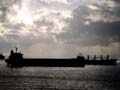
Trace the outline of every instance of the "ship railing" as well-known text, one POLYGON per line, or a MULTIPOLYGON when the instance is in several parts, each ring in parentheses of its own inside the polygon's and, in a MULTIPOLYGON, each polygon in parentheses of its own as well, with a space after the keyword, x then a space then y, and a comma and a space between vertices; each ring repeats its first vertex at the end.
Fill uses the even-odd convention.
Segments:
POLYGON ((95 56, 97 55, 92 56, 88 55, 86 60, 110 60, 109 55, 105 56, 101 55, 102 56, 95 56))

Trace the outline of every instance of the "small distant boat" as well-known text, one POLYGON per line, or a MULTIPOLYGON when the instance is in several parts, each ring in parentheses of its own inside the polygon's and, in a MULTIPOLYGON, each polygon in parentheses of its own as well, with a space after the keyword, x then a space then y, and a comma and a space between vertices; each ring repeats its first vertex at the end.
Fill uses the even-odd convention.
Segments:
POLYGON ((4 59, 5 57, 4 58, 3 54, 0 54, 0 59, 4 59))

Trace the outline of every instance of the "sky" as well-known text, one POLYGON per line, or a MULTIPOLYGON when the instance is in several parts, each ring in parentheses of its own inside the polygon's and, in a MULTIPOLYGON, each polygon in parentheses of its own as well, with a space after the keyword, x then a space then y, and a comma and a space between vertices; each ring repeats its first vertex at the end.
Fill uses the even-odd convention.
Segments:
POLYGON ((8 55, 10 50, 15 48, 16 47, 20 48, 18 49, 23 52, 25 57, 59 57, 57 58, 66 57, 76 57, 76 55, 80 52, 84 55, 101 55, 101 54, 105 55, 109 54, 113 57, 118 58, 120 58, 120 1, 118 0, 0 0, 0 50, 3 54, 8 55))

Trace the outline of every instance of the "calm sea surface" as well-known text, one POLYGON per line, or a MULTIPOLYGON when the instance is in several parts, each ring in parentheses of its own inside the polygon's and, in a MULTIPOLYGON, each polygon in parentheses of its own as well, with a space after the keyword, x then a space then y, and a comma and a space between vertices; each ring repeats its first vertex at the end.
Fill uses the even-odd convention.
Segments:
POLYGON ((68 68, 60 67, 62 68, 50 67, 30 67, 16 68, 12 68, 6 67, 6 65, 4 61, 0 61, 0 90, 120 90, 120 64, 119 64, 116 66, 96 66, 90 65, 83 68, 68 68))

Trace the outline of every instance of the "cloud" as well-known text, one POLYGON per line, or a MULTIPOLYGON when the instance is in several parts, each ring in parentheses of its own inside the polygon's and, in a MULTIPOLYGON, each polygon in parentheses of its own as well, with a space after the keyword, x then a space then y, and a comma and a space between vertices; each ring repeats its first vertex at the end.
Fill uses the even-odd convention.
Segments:
POLYGON ((4 0, 6 1, 1 0, 1 9, 2 7, 0 14, 1 20, 0 18, 1 23, 0 24, 2 29, 0 34, 2 38, 3 38, 9 42, 10 41, 11 43, 11 39, 12 37, 12 42, 17 41, 18 41, 18 45, 20 42, 19 40, 22 40, 24 44, 25 43, 27 42, 23 40, 31 41, 32 40, 28 37, 32 37, 34 41, 47 41, 50 39, 48 38, 53 38, 53 43, 55 38, 53 34, 58 34, 62 32, 63 32, 63 28, 65 27, 66 23, 64 19, 72 17, 71 16, 71 8, 70 10, 71 6, 66 2, 68 1, 62 0, 48 0, 50 1, 42 0, 21 0, 17 1, 13 0, 14 1, 10 1, 4 0), (8 6, 5 6, 6 5, 8 6))
POLYGON ((87 15, 86 18, 87 19, 88 19, 93 22, 99 21, 110 22, 115 21, 119 21, 120 20, 119 15, 120 17, 119 12, 120 8, 118 7, 120 6, 117 0, 116 1, 114 0, 100 0, 102 1, 96 0, 78 0, 72 1, 74 0, 69 0, 70 2, 75 3, 77 10, 79 5, 79 10, 77 11, 82 11, 81 8, 82 7, 88 7, 88 11, 89 10, 87 15))
POLYGON ((120 42, 120 31, 119 33, 120 26, 120 22, 118 17, 116 16, 118 15, 116 11, 116 14, 114 9, 113 12, 113 16, 114 18, 111 18, 112 14, 109 14, 113 11, 110 12, 105 9, 107 8, 99 7, 97 7, 97 6, 91 9, 91 7, 81 6, 79 7, 73 11, 73 17, 71 19, 67 19, 69 24, 65 31, 66 32, 61 33, 60 35, 56 35, 57 38, 58 36, 58 40, 63 41, 65 43, 69 43, 83 45, 100 45, 105 46, 103 45, 108 45, 114 42, 120 42), (99 13, 97 12, 102 13, 97 16, 95 14, 99 13), (91 19, 86 18, 86 17, 90 17, 91 15, 91 19), (103 16, 102 18, 101 16, 102 14, 103 16), (101 11, 102 9, 103 8, 103 11, 101 11), (114 19, 115 17, 117 19, 114 19), (100 12, 99 10, 100 8, 100 12), (105 15, 106 14, 108 15, 105 15), (115 14, 117 15, 114 15, 115 14))
MULTIPOLYGON (((76 54, 80 49, 78 48, 83 48, 82 52, 87 52, 87 48, 98 49, 98 47, 101 48, 113 47, 114 49, 114 46, 110 46, 111 44, 115 45, 115 43, 119 43, 120 41, 120 31, 119 33, 120 25, 120 14, 119 1, 117 0, 63 0, 0 0, 0 47, 3 48, 8 48, 12 47, 17 46, 24 48, 26 52, 30 50, 30 52, 35 52, 34 48, 40 48, 42 51, 36 51, 42 55, 42 52, 46 54, 43 56, 50 56, 48 55, 52 52, 53 54, 57 56, 63 56, 76 55, 76 54), (51 51, 55 46, 56 50, 53 51, 51 51), (45 51, 48 50, 47 54, 45 51)), ((108 49, 104 49, 105 51, 108 49)))
POLYGON ((93 45, 102 45, 102 46, 111 44, 113 42, 120 42, 120 34, 119 30, 120 26, 120 22, 112 22, 106 23, 102 22, 98 22, 96 23, 92 23, 86 26, 87 25, 82 25, 81 27, 78 23, 78 27, 75 23, 75 26, 74 24, 70 25, 70 26, 67 32, 60 34, 61 35, 57 37, 60 38, 66 43, 69 43, 83 45, 88 45, 86 46, 93 45))

